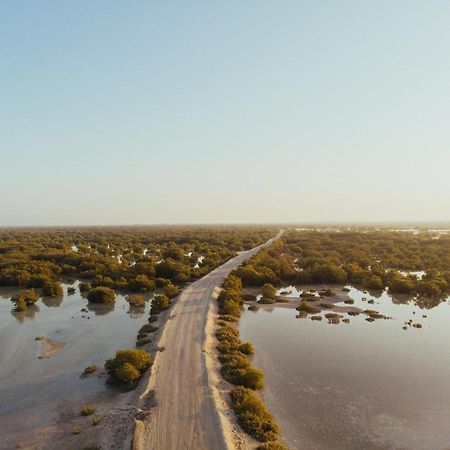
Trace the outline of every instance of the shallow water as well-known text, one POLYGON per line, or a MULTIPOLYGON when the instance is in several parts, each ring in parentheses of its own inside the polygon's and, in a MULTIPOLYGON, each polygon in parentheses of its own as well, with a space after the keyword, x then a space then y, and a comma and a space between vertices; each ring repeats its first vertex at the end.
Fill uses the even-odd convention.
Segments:
POLYGON ((354 306, 364 309, 373 309, 393 318, 368 323, 365 315, 350 317, 350 323, 328 324, 326 320, 316 322, 309 319, 297 319, 295 309, 275 308, 271 310, 245 311, 240 322, 241 337, 254 343, 256 350, 253 363, 266 373, 265 401, 279 421, 283 433, 293 448, 359 450, 383 449, 440 450, 450 448, 450 358, 448 348, 450 336, 450 303, 446 301, 429 310, 421 308, 403 298, 392 300, 386 291, 378 298, 352 288, 348 295, 355 300, 354 306), (422 325, 420 329, 409 327, 403 331, 404 322, 410 319, 422 325))
MULTIPOLYGON (((45 298, 38 301, 34 310, 26 313, 11 313, 13 304, 9 299, 14 292, 1 289, 0 294, 0 409, 0 449, 14 448, 15 443, 27 436, 30 436, 55 425, 70 405, 89 400, 102 393, 108 394, 104 376, 93 375, 83 379, 79 377, 85 367, 92 364, 102 367, 106 359, 114 355, 116 350, 122 348, 134 348, 138 329, 147 322, 149 303, 139 310, 130 310, 130 306, 123 296, 118 296, 114 305, 91 305, 77 293, 69 296, 65 294, 62 298, 45 298), (48 359, 38 359, 41 342, 34 339, 38 336, 44 336, 48 339, 66 343, 62 349, 48 359), (81 312, 81 308, 86 308, 88 312, 81 312)), ((63 285, 66 294, 68 285, 63 285)))

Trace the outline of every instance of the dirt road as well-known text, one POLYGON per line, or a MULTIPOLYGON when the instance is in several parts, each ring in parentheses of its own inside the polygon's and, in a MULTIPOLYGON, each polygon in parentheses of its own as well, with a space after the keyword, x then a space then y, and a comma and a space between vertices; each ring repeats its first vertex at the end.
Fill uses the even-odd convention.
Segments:
POLYGON ((223 450, 227 448, 220 421, 208 384, 208 377, 203 349, 207 316, 215 288, 219 287, 230 272, 263 248, 268 246, 281 235, 281 231, 278 236, 255 248, 240 254, 187 287, 182 293, 172 309, 170 317, 166 324, 159 343, 160 347, 164 347, 164 351, 157 353, 153 370, 147 390, 142 397, 153 399, 155 406, 151 407, 149 416, 136 425, 135 439, 133 448, 137 450, 223 450))

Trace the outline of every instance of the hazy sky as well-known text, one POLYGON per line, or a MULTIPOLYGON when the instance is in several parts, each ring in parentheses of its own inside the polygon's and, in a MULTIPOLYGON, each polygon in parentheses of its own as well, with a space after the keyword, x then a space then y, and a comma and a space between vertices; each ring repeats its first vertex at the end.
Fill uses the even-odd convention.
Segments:
POLYGON ((195 1, 33 1, 1 0, 0 9, 0 225, 69 224, 109 224, 195 222, 450 220, 450 1, 428 0, 195 1))

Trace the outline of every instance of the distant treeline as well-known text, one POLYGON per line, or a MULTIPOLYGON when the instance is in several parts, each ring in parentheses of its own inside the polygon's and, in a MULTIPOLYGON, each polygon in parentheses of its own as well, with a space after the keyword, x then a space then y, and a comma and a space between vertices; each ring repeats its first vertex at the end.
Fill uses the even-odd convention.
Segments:
POLYGON ((58 294, 62 292, 54 286, 64 277, 89 281, 90 286, 100 286, 135 292, 144 292, 173 283, 180 286, 188 281, 195 280, 233 256, 239 251, 248 249, 265 241, 274 234, 274 230, 268 227, 234 226, 199 227, 181 226, 171 227, 124 227, 9 229, 0 230, 0 286, 13 286, 42 289, 41 294, 46 295, 58 294))
POLYGON ((426 297, 446 296, 450 291, 450 237, 444 234, 439 236, 430 232, 413 233, 375 230, 353 231, 338 231, 288 230, 280 240, 248 261, 233 273, 241 278, 245 286, 261 286, 267 282, 275 285, 323 283, 328 284, 353 284, 367 289, 380 290, 387 287, 392 294, 416 294, 426 297), (426 275, 421 280, 405 271, 425 271, 426 275))

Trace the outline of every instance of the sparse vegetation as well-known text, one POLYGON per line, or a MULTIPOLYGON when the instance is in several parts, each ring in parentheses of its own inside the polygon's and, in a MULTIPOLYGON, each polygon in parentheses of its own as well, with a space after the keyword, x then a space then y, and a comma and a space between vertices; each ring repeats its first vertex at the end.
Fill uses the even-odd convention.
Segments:
POLYGON ((92 426, 96 426, 100 425, 101 421, 102 420, 98 417, 94 417, 92 420, 92 426))
POLYGON ((312 304, 309 302, 305 301, 301 301, 299 306, 296 308, 298 311, 302 311, 311 314, 315 314, 320 312, 321 310, 321 308, 312 304))
POLYGON ((91 415, 95 413, 95 408, 90 405, 84 405, 81 410, 80 412, 82 416, 87 416, 91 415))

